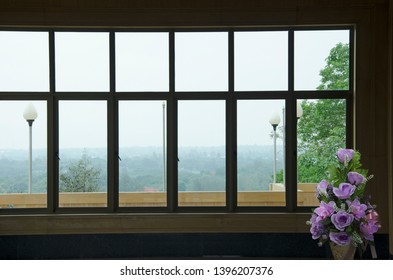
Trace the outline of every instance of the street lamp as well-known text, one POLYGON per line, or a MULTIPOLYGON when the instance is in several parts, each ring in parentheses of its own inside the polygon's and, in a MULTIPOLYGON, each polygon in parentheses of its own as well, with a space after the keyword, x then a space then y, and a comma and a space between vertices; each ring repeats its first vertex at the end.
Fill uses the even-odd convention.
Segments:
POLYGON ((36 110, 32 103, 30 102, 25 109, 23 116, 28 123, 29 127, 29 180, 28 193, 31 194, 32 192, 32 125, 34 121, 37 117, 38 115, 36 110))
POLYGON ((273 169, 273 183, 276 183, 276 141, 277 137, 276 133, 276 129, 281 120, 279 114, 276 112, 272 114, 269 120, 269 121, 273 128, 274 150, 273 169))
MULTIPOLYGON (((280 117, 278 113, 274 113, 270 118, 269 121, 273 127, 274 133, 273 137, 274 139, 274 183, 276 183, 276 139, 277 137, 276 133, 276 129, 278 125, 280 122, 280 117)), ((283 164, 285 165, 285 133, 286 125, 285 112, 285 108, 284 106, 282 110, 283 122, 282 138, 283 140, 283 164)), ((303 113, 303 108, 302 110, 301 102, 297 101, 296 113, 297 121, 302 117, 303 113)), ((285 186, 285 167, 283 169, 283 181, 285 186)))

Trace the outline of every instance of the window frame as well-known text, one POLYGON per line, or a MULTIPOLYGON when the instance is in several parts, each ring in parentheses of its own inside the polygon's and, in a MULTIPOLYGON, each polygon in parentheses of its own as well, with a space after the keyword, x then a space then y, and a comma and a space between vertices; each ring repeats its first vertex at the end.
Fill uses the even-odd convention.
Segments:
POLYGON ((221 28, 60 28, 0 28, 0 31, 47 31, 49 36, 49 92, 0 92, 0 100, 39 100, 46 101, 48 118, 47 129, 47 155, 48 161, 47 208, 39 209, 26 208, 22 209, 0 209, 0 214, 80 214, 103 213, 215 213, 300 213, 309 212, 310 206, 297 206, 297 184, 296 101, 300 99, 345 99, 347 116, 346 131, 346 148, 353 148, 354 141, 354 25, 326 26, 320 25, 309 27, 292 26, 288 27, 243 27, 221 28), (251 100, 253 99, 280 99, 285 100, 286 135, 285 172, 287 187, 285 194, 286 202, 285 206, 269 207, 237 207, 237 163, 236 159, 237 135, 237 100, 251 100), (103 100, 107 102, 107 170, 108 174, 107 187, 107 207, 93 208, 59 208, 59 102, 63 100, 103 100), (178 207, 177 118, 179 100, 225 100, 226 110, 226 207, 178 207), (166 100, 167 124, 167 183, 167 207, 119 207, 119 140, 118 103, 123 100, 166 100), (337 91, 294 90, 294 32, 308 30, 348 30, 350 50, 349 89, 337 91), (57 92, 55 88, 55 32, 109 32, 109 92, 57 92), (284 91, 235 91, 234 50, 234 33, 244 31, 288 31, 288 89, 284 91), (117 92, 115 72, 115 35, 122 32, 161 32, 168 33, 169 42, 169 92, 117 92), (179 32, 228 32, 228 91, 200 92, 183 92, 175 90, 175 35, 179 32))

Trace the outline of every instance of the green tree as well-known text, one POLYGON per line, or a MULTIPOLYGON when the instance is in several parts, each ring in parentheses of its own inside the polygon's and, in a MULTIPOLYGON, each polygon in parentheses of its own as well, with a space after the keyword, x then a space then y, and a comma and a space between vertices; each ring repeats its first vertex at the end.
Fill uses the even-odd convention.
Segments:
POLYGON ((85 150, 82 156, 82 158, 78 161, 70 165, 65 171, 60 173, 60 192, 97 192, 99 189, 99 182, 101 174, 101 171, 92 165, 91 158, 87 154, 85 150))
MULTIPOLYGON (((315 183, 326 177, 327 168, 335 159, 335 154, 338 148, 345 147, 346 103, 344 99, 322 99, 310 101, 302 101, 303 115, 298 124, 298 182, 310 182, 315 183)), ((344 90, 348 89, 349 83, 349 44, 338 43, 330 52, 326 60, 326 66, 320 71, 321 83, 317 88, 319 90, 344 90)))
POLYGON ((319 90, 347 90, 349 87, 349 44, 338 43, 335 47, 331 49, 329 55, 326 59, 326 64, 324 68, 320 72, 321 80, 321 84, 316 88, 319 90))

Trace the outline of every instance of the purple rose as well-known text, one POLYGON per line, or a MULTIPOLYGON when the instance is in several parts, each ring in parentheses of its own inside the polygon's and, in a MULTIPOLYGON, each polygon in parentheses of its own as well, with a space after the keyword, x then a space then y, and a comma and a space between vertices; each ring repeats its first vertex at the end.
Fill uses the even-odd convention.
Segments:
POLYGON ((373 221, 369 221, 366 223, 361 223, 360 226, 360 230, 366 240, 373 241, 374 239, 374 238, 373 234, 377 232, 379 228, 379 226, 373 221))
POLYGON ((356 172, 349 172, 347 176, 349 183, 351 183, 353 185, 358 185, 364 182, 364 178, 363 175, 360 174, 356 172))
POLYGON ((350 149, 339 149, 337 153, 337 157, 339 161, 343 163, 351 161, 354 155, 354 150, 350 149))
POLYGON ((325 230, 321 222, 320 222, 316 220, 317 216, 318 215, 313 214, 312 218, 310 220, 311 224, 310 233, 312 234, 312 238, 315 240, 320 238, 325 232, 325 230))
POLYGON ((354 219, 354 216, 342 210, 341 210, 331 216, 331 220, 334 225, 338 230, 343 231, 344 231, 347 226, 351 225, 354 219))
POLYGON ((350 244, 351 240, 351 236, 344 232, 330 232, 329 236, 330 240, 340 246, 345 246, 349 244, 350 244))
POLYGON ((356 220, 360 220, 361 218, 365 217, 367 208, 367 205, 363 204, 361 204, 357 198, 352 202, 348 201, 347 202, 348 207, 350 207, 351 211, 354 216, 356 220))
POLYGON ((325 195, 326 197, 327 193, 327 190, 329 186, 329 184, 326 180, 322 180, 315 188, 315 189, 319 196, 320 195, 325 195))
POLYGON ((330 201, 327 205, 324 201, 321 201, 320 206, 314 210, 314 213, 317 214, 316 220, 318 221, 318 222, 323 220, 330 216, 333 212, 334 214, 334 208, 336 205, 334 201, 330 201))
POLYGON ((338 188, 333 188, 333 193, 338 197, 336 198, 342 199, 346 199, 350 197, 354 192, 356 187, 350 184, 346 183, 341 183, 338 188))

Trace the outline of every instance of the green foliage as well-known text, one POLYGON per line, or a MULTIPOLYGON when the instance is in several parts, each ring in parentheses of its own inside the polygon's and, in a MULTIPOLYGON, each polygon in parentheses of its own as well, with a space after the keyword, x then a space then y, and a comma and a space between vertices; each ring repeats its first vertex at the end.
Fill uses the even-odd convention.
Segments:
MULTIPOLYGON (((28 171, 29 161, 20 159, 16 156, 19 159, 14 159, 0 158, 0 193, 27 193, 28 189, 28 171)), ((33 160, 33 180, 32 193, 47 193, 47 164, 46 158, 37 158, 33 160)))
POLYGON ((60 192, 95 192, 99 191, 99 184, 101 173, 100 169, 94 167, 91 162, 91 157, 90 159, 85 150, 82 156, 82 158, 78 161, 70 165, 65 171, 61 172, 60 177, 60 192))
POLYGON ((320 72, 321 80, 321 84, 316 88, 319 90, 347 90, 349 86, 349 45, 347 44, 338 43, 335 47, 331 49, 329 55, 326 59, 326 65, 320 72))
POLYGON ((279 183, 283 183, 284 181, 284 172, 282 168, 278 173, 277 171, 276 178, 276 182, 279 183))
POLYGON ((326 176, 326 170, 328 166, 335 161, 335 154, 338 149, 345 147, 346 107, 345 101, 340 99, 327 99, 314 102, 302 101, 302 107, 304 113, 298 124, 298 180, 305 183, 309 182, 314 183, 318 182, 326 176))
POLYGON ((347 174, 350 172, 356 172, 363 175, 366 180, 361 184, 357 187, 352 197, 363 197, 365 188, 366 187, 368 170, 362 168, 361 160, 361 156, 360 152, 356 151, 355 152, 352 160, 345 165, 340 163, 341 162, 336 162, 336 164, 332 164, 329 169, 328 174, 328 181, 332 186, 337 188, 342 183, 347 181, 347 174))
MULTIPOLYGON (((335 154, 338 149, 346 146, 345 136, 346 126, 346 102, 342 99, 321 99, 313 101, 308 101, 304 100, 301 105, 303 109, 303 115, 298 124, 298 181, 306 183, 316 183, 326 177, 326 170, 335 160, 335 154)), ((349 44, 338 43, 330 52, 326 60, 326 66, 320 71, 321 83, 317 88, 319 90, 343 90, 348 89, 349 81, 349 44)))

